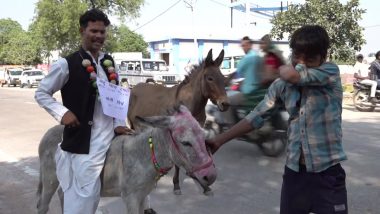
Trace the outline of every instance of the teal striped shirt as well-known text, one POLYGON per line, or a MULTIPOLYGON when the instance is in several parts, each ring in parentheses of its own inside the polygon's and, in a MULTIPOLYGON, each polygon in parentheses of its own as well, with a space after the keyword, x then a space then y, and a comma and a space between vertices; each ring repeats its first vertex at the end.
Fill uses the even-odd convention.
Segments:
POLYGON ((287 151, 286 166, 295 171, 299 171, 299 163, 301 152, 303 152, 305 159, 306 168, 308 172, 320 172, 342 161, 347 159, 342 146, 342 132, 341 125, 342 121, 341 117, 342 111, 342 88, 339 69, 338 66, 332 63, 323 63, 319 68, 309 68, 300 64, 296 66, 296 70, 300 73, 301 78, 298 84, 290 84, 278 78, 269 88, 265 97, 251 113, 246 118, 256 130, 262 126, 266 116, 263 115, 270 110, 283 104, 290 116, 289 120, 288 135, 288 146, 287 151))

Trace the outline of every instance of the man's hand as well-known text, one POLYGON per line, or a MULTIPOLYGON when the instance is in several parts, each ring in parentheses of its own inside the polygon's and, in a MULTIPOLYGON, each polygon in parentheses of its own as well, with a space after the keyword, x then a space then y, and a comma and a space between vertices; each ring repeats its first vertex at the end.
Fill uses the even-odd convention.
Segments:
POLYGON ((300 74, 296 71, 294 67, 290 65, 282 65, 284 66, 280 66, 279 69, 281 79, 290 83, 298 83, 300 79, 300 74))
POLYGON ((74 127, 78 127, 80 124, 80 123, 77 118, 71 111, 67 111, 62 118, 61 123, 62 124, 70 128, 74 127))
POLYGON ((124 126, 119 126, 115 128, 114 131, 117 135, 131 135, 135 133, 135 131, 124 126))
POLYGON ((210 150, 213 155, 218 149, 219 149, 222 144, 222 143, 217 140, 217 137, 215 137, 215 138, 207 140, 206 141, 206 145, 210 150))
POLYGON ((206 140, 206 146, 208 146, 213 154, 224 144, 231 140, 235 138, 243 135, 253 130, 254 129, 251 125, 248 120, 244 119, 240 121, 228 130, 227 131, 217 135, 212 139, 208 140, 206 140))

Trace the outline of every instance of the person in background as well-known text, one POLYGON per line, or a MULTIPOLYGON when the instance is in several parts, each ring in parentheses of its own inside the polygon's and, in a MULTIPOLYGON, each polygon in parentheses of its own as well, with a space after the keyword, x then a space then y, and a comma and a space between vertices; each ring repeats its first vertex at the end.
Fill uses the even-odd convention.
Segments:
POLYGON ((224 133, 219 134, 206 142, 213 153, 217 151, 219 147, 233 139, 263 126, 265 120, 268 116, 267 112, 278 107, 284 106, 289 114, 288 145, 281 194, 280 214, 300 214, 319 213, 330 214, 334 213, 343 214, 348 214, 346 184, 345 180, 346 174, 340 163, 347 159, 342 143, 342 103, 343 91, 340 77, 339 66, 330 62, 326 62, 328 49, 330 45, 329 36, 323 27, 316 25, 306 25, 296 30, 291 36, 290 45, 296 65, 284 65, 279 68, 280 78, 272 83, 263 101, 259 103, 249 115, 224 133))
POLYGON ((371 86, 370 99, 369 101, 375 103, 379 101, 375 97, 377 85, 377 81, 373 80, 370 79, 369 70, 369 65, 363 63, 363 56, 364 55, 360 54, 356 57, 356 61, 357 60, 354 66, 354 77, 358 80, 363 84, 369 85, 371 86))
POLYGON ((371 63, 370 68, 372 78, 370 79, 374 80, 377 80, 379 83, 380 79, 380 51, 378 51, 375 55, 375 60, 371 63))
POLYGON ((262 60, 258 53, 252 49, 253 42, 248 36, 244 36, 241 41, 241 46, 245 54, 245 55, 238 64, 236 72, 231 75, 232 76, 244 79, 242 83, 239 88, 239 91, 228 91, 227 93, 231 107, 225 112, 221 112, 221 118, 223 118, 224 123, 229 124, 233 121, 233 116, 234 106, 244 105, 247 100, 247 97, 251 96, 256 91, 262 87, 261 81, 262 65, 262 60))
POLYGON ((273 81, 279 77, 279 68, 280 66, 285 64, 285 61, 282 54, 282 51, 278 49, 272 41, 270 36, 271 35, 267 34, 261 38, 260 43, 260 47, 264 54, 263 60, 264 64, 264 68, 262 78, 262 82, 265 86, 269 87, 269 86, 273 81))

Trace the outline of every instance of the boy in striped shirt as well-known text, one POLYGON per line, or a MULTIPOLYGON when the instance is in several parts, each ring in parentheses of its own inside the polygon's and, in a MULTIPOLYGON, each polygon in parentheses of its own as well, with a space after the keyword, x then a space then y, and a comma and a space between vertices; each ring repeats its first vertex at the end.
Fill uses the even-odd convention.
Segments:
POLYGON ((342 112, 342 88, 338 65, 326 61, 327 53, 330 43, 328 35, 324 28, 317 26, 304 26, 295 31, 292 35, 290 45, 293 55, 293 65, 280 66, 280 78, 272 83, 263 101, 244 119, 230 129, 207 142, 214 153, 222 145, 234 138, 261 127, 268 114, 264 114, 280 106, 284 106, 289 114, 288 144, 281 196, 281 214, 307 214, 311 212, 328 214, 333 213, 347 213, 347 193, 345 183, 345 172, 339 163, 347 159, 342 146, 341 116, 342 112))

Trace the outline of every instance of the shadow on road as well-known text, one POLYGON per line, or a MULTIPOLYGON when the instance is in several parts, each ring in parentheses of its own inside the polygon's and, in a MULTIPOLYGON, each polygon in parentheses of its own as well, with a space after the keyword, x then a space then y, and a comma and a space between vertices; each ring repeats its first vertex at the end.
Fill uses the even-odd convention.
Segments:
MULTIPOLYGON (((347 103, 343 105, 343 109, 346 110, 350 111, 359 112, 355 107, 354 105, 350 103, 347 103)), ((374 112, 380 112, 380 107, 379 107, 377 108, 376 108, 374 112)))
POLYGON ((21 214, 32 213, 36 213, 36 201, 37 183, 39 174, 38 169, 38 157, 29 157, 31 158, 26 158, 13 162, 0 162, 0 213, 5 214, 12 214, 17 213, 21 214))
MULTIPOLYGON (((237 141, 228 143, 215 154, 215 162, 218 172, 217 181, 212 186, 214 193, 213 197, 203 195, 200 187, 182 173, 181 178, 181 186, 184 194, 176 197, 172 192, 172 176, 166 176, 160 180, 156 188, 151 195, 151 206, 160 213, 188 214, 199 213, 216 213, 220 214, 239 213, 258 213, 271 214, 279 213, 280 195, 282 180, 282 174, 285 161, 285 157, 273 158, 265 157, 255 145, 237 141)), ((348 160, 342 164, 347 173, 347 183, 349 206, 350 213, 358 214, 367 213, 378 213, 378 199, 380 195, 380 172, 378 162, 380 158, 379 122, 380 116, 376 113, 377 117, 372 117, 368 114, 362 114, 355 111, 356 117, 348 117, 343 119, 343 139, 344 147, 348 156, 348 160)), ((20 214, 35 213, 37 183, 38 179, 38 157, 32 157, 13 162, 0 162, 0 213, 5 214, 16 213, 20 214)), ((124 213, 124 208, 120 198, 107 202, 102 199, 103 210, 111 211, 108 213, 124 213)), ((58 214, 60 206, 56 195, 51 204, 51 214, 58 214)))
POLYGON ((343 125, 343 138, 344 146, 348 159, 343 165, 346 171, 347 177, 347 184, 349 204, 351 213, 378 213, 379 208, 378 199, 380 195, 380 171, 377 163, 380 158, 380 140, 379 136, 380 124, 379 115, 376 117, 369 117, 366 113, 367 117, 360 117, 360 119, 344 120, 343 125))

